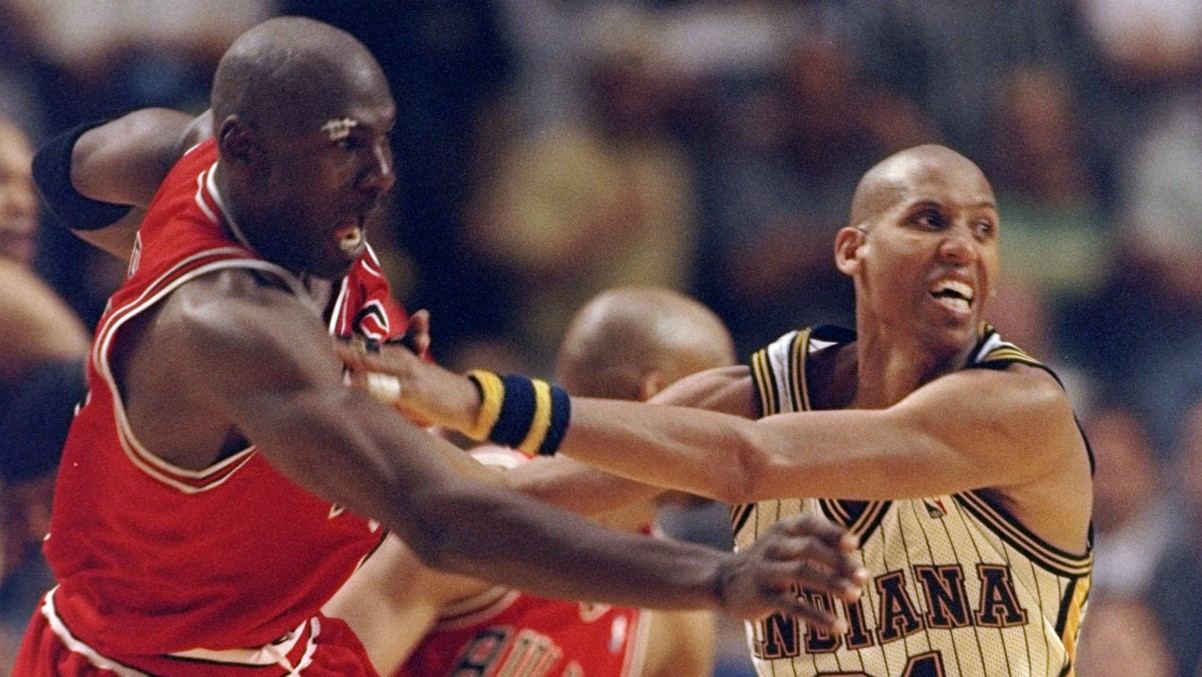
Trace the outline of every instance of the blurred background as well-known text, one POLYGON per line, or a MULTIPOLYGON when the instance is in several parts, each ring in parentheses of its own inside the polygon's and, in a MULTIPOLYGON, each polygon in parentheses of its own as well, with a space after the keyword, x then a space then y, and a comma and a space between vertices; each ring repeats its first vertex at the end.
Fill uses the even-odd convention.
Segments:
MULTIPOLYGON (((273 14, 303 14, 343 27, 371 47, 391 79, 399 116, 394 142, 398 182, 386 216, 373 226, 372 240, 405 306, 432 310, 434 353, 443 364, 547 375, 565 322, 588 296, 617 284, 657 284, 689 292, 715 309, 732 328, 741 357, 803 324, 851 323, 851 287, 833 268, 832 243, 860 174, 886 154, 924 141, 947 143, 981 165, 993 182, 1003 221, 1003 280, 990 319, 1007 338, 1059 370, 1097 453, 1095 588, 1081 649, 1080 675, 1198 675, 1202 650, 1202 423, 1202 0, 0 0, 0 111, 35 145, 76 124, 150 105, 203 111, 215 61, 238 33, 273 14)), ((40 218, 24 175, 0 169, 0 256, 21 263, 54 291, 90 330, 124 267, 40 218)), ((0 589, 0 624, 14 642, 47 578, 37 555, 48 487, 7 476, 7 575, 0 589)), ((678 535, 725 545, 724 508, 713 506, 664 517, 678 535)), ((749 675, 740 631, 730 628, 721 647, 720 676, 749 675)))

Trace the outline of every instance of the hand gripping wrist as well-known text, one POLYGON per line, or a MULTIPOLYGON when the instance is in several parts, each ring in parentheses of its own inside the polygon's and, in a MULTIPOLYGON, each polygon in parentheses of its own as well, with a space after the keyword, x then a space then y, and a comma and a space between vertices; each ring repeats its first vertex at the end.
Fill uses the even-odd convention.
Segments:
POLYGON ((561 387, 549 384, 545 381, 516 375, 500 376, 490 371, 476 370, 467 374, 480 392, 481 401, 479 413, 473 426, 464 433, 478 441, 488 440, 494 443, 512 447, 528 455, 553 455, 565 435, 570 419, 570 398, 561 387))

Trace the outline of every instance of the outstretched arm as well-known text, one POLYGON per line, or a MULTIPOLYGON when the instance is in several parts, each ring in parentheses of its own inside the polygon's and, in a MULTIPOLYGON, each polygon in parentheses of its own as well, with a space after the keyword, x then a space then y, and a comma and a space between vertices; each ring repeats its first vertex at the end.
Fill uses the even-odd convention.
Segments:
POLYGON ((164 349, 153 358, 170 363, 188 388, 194 410, 230 420, 276 468, 310 491, 362 515, 374 517, 398 534, 429 566, 487 579, 549 596, 668 608, 723 608, 738 616, 755 617, 778 610, 826 625, 835 617, 804 605, 788 592, 794 583, 854 596, 860 572, 845 554, 850 544, 842 531, 818 522, 788 522, 748 551, 736 555, 694 545, 611 532, 577 516, 505 490, 461 478, 437 447, 450 444, 402 420, 385 406, 340 382, 340 367, 322 326, 300 302, 285 292, 217 275, 193 281, 173 293, 142 339, 164 349))
MULTIPOLYGON (((969 369, 937 378, 888 409, 820 411, 776 415, 757 420, 685 407, 573 398, 571 421, 559 452, 624 476, 733 503, 802 496, 835 496, 852 499, 896 499, 984 489, 996 490, 1012 510, 1042 536, 1072 552, 1084 550, 1091 508, 1088 499, 1064 498, 1089 494, 1089 469, 1083 441, 1064 392, 1050 375, 1035 367, 1014 364, 1005 370, 969 369)), ((450 428, 471 429, 480 410, 480 393, 471 382, 432 365, 422 365, 395 352, 365 356, 340 348, 340 356, 354 367, 396 374, 401 379, 404 402, 450 428)), ((656 399, 670 404, 676 392, 695 390, 729 393, 724 400, 751 402, 751 377, 746 367, 709 371, 681 380, 656 399)))

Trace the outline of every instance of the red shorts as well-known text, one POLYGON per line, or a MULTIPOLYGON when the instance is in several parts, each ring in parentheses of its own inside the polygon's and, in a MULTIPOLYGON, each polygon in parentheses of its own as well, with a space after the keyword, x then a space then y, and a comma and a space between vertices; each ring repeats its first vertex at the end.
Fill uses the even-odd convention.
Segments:
POLYGON ((39 607, 30 621, 11 677, 145 677, 149 675, 169 675, 176 677, 279 677, 286 675, 305 677, 379 677, 358 638, 343 620, 320 615, 309 620, 299 630, 298 640, 281 662, 267 665, 239 661, 239 655, 248 652, 207 652, 210 655, 111 657, 101 655, 73 636, 56 620, 57 632, 44 612, 44 607, 39 607))

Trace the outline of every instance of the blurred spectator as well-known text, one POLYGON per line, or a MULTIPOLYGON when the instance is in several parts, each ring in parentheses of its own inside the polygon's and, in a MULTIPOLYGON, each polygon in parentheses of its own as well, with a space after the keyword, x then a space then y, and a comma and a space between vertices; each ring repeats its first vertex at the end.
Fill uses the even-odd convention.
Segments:
POLYGON ((1092 135, 1100 153, 1113 161, 1120 161, 1127 152, 1130 140, 1144 129, 1150 111, 1154 110, 1202 75, 1202 3, 1197 0, 1079 0, 1077 4, 1096 56, 1098 66, 1081 86, 1090 90, 1092 135))
POLYGON ((1139 598, 1099 596, 1090 599, 1088 617, 1082 628, 1079 642, 1076 674, 1085 677, 1171 677, 1184 674, 1177 671, 1161 631, 1156 611, 1139 598))
POLYGON ((1192 0, 1080 0, 1079 4, 1089 31, 1113 73, 1124 82, 1134 85, 1149 83, 1178 81, 1202 73, 1202 3, 1192 0))
POLYGON ((8 0, 0 0, 0 115, 13 121, 23 129, 28 130, 35 139, 41 136, 44 115, 37 94, 37 75, 42 67, 27 28, 18 18, 16 10, 8 0))
MULTIPOLYGON (((835 232, 847 222, 847 201, 864 170, 894 149, 890 142, 904 138, 907 145, 933 139, 925 126, 882 135, 871 94, 857 80, 849 53, 834 39, 812 36, 803 39, 779 61, 768 79, 747 84, 742 94, 728 97, 734 107, 720 116, 724 125, 713 132, 715 147, 702 170, 706 225, 696 275, 697 294, 723 317, 733 332, 740 355, 780 334, 780 317, 796 323, 850 323, 851 287, 835 268, 831 244, 835 232)), ((897 114, 897 122, 913 119, 897 114)))
POLYGON ((1158 447, 1166 452, 1176 448, 1175 434, 1186 407, 1202 393, 1202 363, 1195 357, 1202 353, 1202 249, 1202 92, 1196 92, 1157 112, 1150 127, 1134 140, 1121 173, 1122 205, 1116 225, 1115 264, 1103 289, 1068 315, 1065 335, 1076 340, 1078 357, 1132 395, 1132 401, 1144 408, 1158 447))
POLYGON ((0 509, 0 543, 3 553, 0 557, 0 675, 11 666, 8 641, 18 641, 42 593, 53 584, 39 549, 46 531, 54 476, 75 404, 84 396, 83 362, 88 349, 88 332, 70 309, 32 269, 38 223, 38 205, 31 173, 32 149, 24 133, 9 121, 0 117, 0 290, 0 418, 0 485, 4 486, 0 509))
POLYGON ((1092 162, 1084 143, 1075 92, 1061 72, 1041 66, 1018 68, 1004 76, 990 119, 989 153, 983 158, 993 182, 1006 233, 1002 253, 1008 276, 1033 281, 1052 304, 1064 298, 1082 295, 1097 288, 1106 269, 1108 245, 1108 223, 1101 210, 1092 162), (1047 266, 1048 255, 1054 255, 1057 265, 1047 266))
POLYGON ((1139 255, 1147 258, 1178 297, 1202 298, 1202 279, 1197 275, 1198 265, 1202 260, 1202 86, 1183 93, 1150 115, 1150 124, 1147 130, 1135 140, 1127 159, 1123 180, 1126 225, 1139 255))
POLYGON ((970 157, 983 157, 987 135, 985 127, 1001 81, 1008 71, 1018 66, 1037 63, 1069 73, 1075 83, 1092 72, 1092 58, 1075 3, 1062 0, 1011 0, 1003 3, 990 0, 882 0, 846 3, 848 32, 863 74, 883 96, 895 92, 916 103, 933 121, 944 142, 970 157))
POLYGON ((695 224, 691 169, 681 148, 665 133, 665 102, 660 74, 648 56, 651 36, 639 24, 625 23, 605 32, 590 59, 586 78, 588 117, 577 124, 566 124, 537 135, 518 138, 499 161, 495 176, 482 196, 470 243, 484 256, 491 256, 512 276, 515 311, 509 334, 522 342, 545 373, 570 315, 588 298, 605 288, 624 285, 655 285, 678 289, 688 285, 695 224))
POLYGON ((1158 617, 1181 677, 1194 677, 1202 667, 1202 635, 1198 631, 1198 622, 1202 617, 1202 597, 1194 593, 1202 584, 1202 400, 1197 400, 1183 417, 1182 445, 1173 468, 1173 475, 1184 504, 1177 517, 1182 527, 1178 538, 1173 539, 1152 575, 1148 600, 1158 617))
POLYGON ((57 72, 48 73, 41 84, 54 129, 64 129, 81 121, 149 105, 201 108, 207 107, 208 82, 218 59, 235 36, 273 13, 272 0, 208 0, 202 3, 182 0, 5 0, 13 17, 32 38, 32 45, 57 72))
POLYGON ((514 51, 514 76, 506 94, 506 109, 511 119, 505 132, 523 135, 539 133, 558 125, 581 119, 583 96, 581 74, 588 26, 596 12, 590 3, 564 2, 560 0, 497 0, 501 27, 509 37, 514 51))
POLYGON ((487 263, 465 247, 464 218, 471 192, 479 177, 483 150, 495 144, 487 136, 499 127, 493 121, 501 95, 513 76, 513 57, 507 35, 502 34, 495 0, 281 0, 281 12, 312 17, 349 31, 372 51, 388 76, 398 109, 393 144, 397 183, 393 193, 395 214, 391 225, 392 248, 386 235, 373 237, 397 295, 409 307, 431 309, 434 351, 447 355, 462 341, 492 332, 503 322, 506 309, 506 291, 487 263))
POLYGON ((1151 439, 1137 412, 1117 402, 1104 405, 1084 417, 1083 426, 1096 457, 1094 488, 1095 561, 1093 576, 1093 589, 1097 594, 1141 598, 1149 591, 1154 571, 1172 540, 1178 536, 1174 508, 1168 499, 1159 456, 1153 448, 1151 439))

